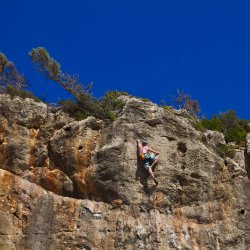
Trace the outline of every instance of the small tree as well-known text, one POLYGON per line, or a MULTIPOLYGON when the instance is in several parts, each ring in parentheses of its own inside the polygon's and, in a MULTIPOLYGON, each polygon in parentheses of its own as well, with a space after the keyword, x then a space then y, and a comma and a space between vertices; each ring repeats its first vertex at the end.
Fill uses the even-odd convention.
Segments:
POLYGON ((234 142, 239 143, 244 140, 245 140, 247 133, 247 132, 240 122, 241 121, 237 116, 237 114, 235 110, 229 110, 225 112, 220 114, 220 117, 222 122, 224 126, 224 132, 226 141, 230 142, 234 142))
POLYGON ((8 61, 5 55, 1 52, 0 53, 0 74, 3 72, 8 62, 8 61))
POLYGON ((185 91, 177 89, 177 95, 174 99, 175 102, 178 108, 181 109, 184 107, 184 104, 187 99, 191 97, 187 94, 183 92, 185 91))
POLYGON ((184 109, 186 109, 191 115, 195 117, 199 115, 198 114, 200 111, 199 104, 197 100, 190 99, 192 98, 190 97, 191 98, 186 99, 184 105, 184 109))
POLYGON ((67 73, 66 74, 61 71, 61 67, 59 63, 50 56, 46 49, 42 47, 38 47, 31 50, 29 53, 30 56, 32 61, 35 65, 36 66, 36 70, 47 78, 54 81, 58 82, 65 90, 69 92, 79 101, 82 99, 81 96, 86 94, 92 86, 92 84, 91 84, 86 88, 84 89, 83 85, 79 80, 78 76, 76 75, 71 75, 67 73))
POLYGON ((60 64, 50 56, 46 49, 42 47, 38 47, 31 50, 29 54, 33 63, 35 64, 36 70, 47 78, 56 82, 60 84, 64 89, 72 94, 76 101, 75 105, 70 101, 62 102, 62 107, 70 113, 78 113, 78 119, 85 118, 90 115, 100 118, 109 118, 113 119, 112 112, 113 110, 117 110, 121 105, 121 101, 119 101, 111 95, 105 95, 105 97, 99 100, 93 97, 89 92, 92 89, 93 83, 91 83, 86 87, 80 82, 78 76, 74 75, 66 74, 62 72, 60 64))
POLYGON ((188 113, 195 117, 199 115, 198 114, 200 111, 199 104, 197 100, 193 100, 189 94, 187 94, 182 90, 177 90, 177 95, 174 100, 175 100, 177 106, 180 110, 182 108, 188 111, 188 113))
POLYGON ((238 126, 239 118, 238 119, 237 114, 235 110, 228 110, 228 111, 220 113, 220 115, 219 116, 225 128, 225 130, 228 130, 237 126, 238 126))
POLYGON ((25 88, 27 85, 27 81, 25 77, 18 72, 14 63, 8 60, 6 56, 2 53, 0 51, 0 88, 4 91, 5 88, 9 86, 13 86, 20 90, 25 88))

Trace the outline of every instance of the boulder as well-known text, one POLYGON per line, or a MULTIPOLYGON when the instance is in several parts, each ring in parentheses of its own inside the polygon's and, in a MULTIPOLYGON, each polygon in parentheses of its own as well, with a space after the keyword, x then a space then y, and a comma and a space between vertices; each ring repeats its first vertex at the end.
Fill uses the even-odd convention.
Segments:
POLYGON ((45 121, 46 116, 47 118, 47 105, 41 102, 37 102, 32 99, 28 98, 25 99, 25 100, 19 97, 10 98, 8 95, 3 95, 2 93, 0 100, 0 115, 6 118, 11 123, 16 123, 16 124, 24 126, 28 128, 39 128, 45 121))
POLYGON ((222 135, 224 134, 217 131, 208 130, 204 133, 207 139, 207 140, 210 144, 214 146, 218 146, 222 144, 226 144, 224 135, 222 135))

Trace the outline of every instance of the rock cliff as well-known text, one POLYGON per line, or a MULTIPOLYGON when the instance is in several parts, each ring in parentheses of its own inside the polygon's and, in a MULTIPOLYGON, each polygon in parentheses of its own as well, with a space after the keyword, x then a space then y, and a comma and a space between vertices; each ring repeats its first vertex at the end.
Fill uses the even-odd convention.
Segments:
POLYGON ((195 249, 250 249, 250 136, 246 140, 246 148, 238 148, 234 159, 222 159, 216 152, 217 143, 225 143, 222 135, 211 131, 203 134, 195 130, 192 125, 193 120, 186 112, 162 108, 150 102, 144 102, 138 99, 124 96, 120 98, 126 103, 114 122, 103 121, 90 117, 81 121, 75 121, 60 110, 51 108, 44 104, 35 102, 30 99, 10 98, 6 95, 0 95, 0 249, 6 250, 15 249, 20 250, 87 249, 132 249, 195 249), (156 174, 159 184, 155 185, 141 165, 137 157, 136 139, 147 140, 151 146, 160 152, 156 174))

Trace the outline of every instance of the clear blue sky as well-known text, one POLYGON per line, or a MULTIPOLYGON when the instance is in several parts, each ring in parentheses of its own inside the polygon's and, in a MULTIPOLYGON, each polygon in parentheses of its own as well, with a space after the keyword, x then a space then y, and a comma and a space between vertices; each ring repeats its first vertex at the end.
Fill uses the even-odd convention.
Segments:
POLYGON ((59 87, 35 73, 27 53, 33 48, 40 46, 46 47, 52 57, 60 62, 63 70, 72 74, 78 73, 83 83, 94 82, 93 92, 95 96, 101 96, 108 90, 124 90, 134 95, 149 98, 154 102, 159 102, 163 99, 170 102, 170 96, 176 94, 176 89, 182 89, 199 101, 202 111, 206 116, 231 109, 235 109, 241 118, 250 119, 248 102, 250 91, 250 1, 195 0, 191 1, 183 0, 150 0, 108 0, 104 1, 98 0, 7 0, 1 2, 1 26, 0 49, 17 67, 29 80, 33 92, 39 96, 45 94, 48 101, 53 102, 60 98, 64 98, 68 95, 59 87))

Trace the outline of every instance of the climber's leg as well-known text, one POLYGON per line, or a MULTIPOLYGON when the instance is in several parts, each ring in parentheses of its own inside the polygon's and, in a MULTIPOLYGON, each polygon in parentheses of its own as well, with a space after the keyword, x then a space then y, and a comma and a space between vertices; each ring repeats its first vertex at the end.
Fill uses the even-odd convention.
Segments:
POLYGON ((155 172, 157 161, 158 163, 158 159, 155 159, 151 165, 152 171, 155 172))
POLYGON ((146 162, 145 161, 144 166, 151 177, 154 178, 154 175, 151 167, 149 163, 150 162, 146 162))

